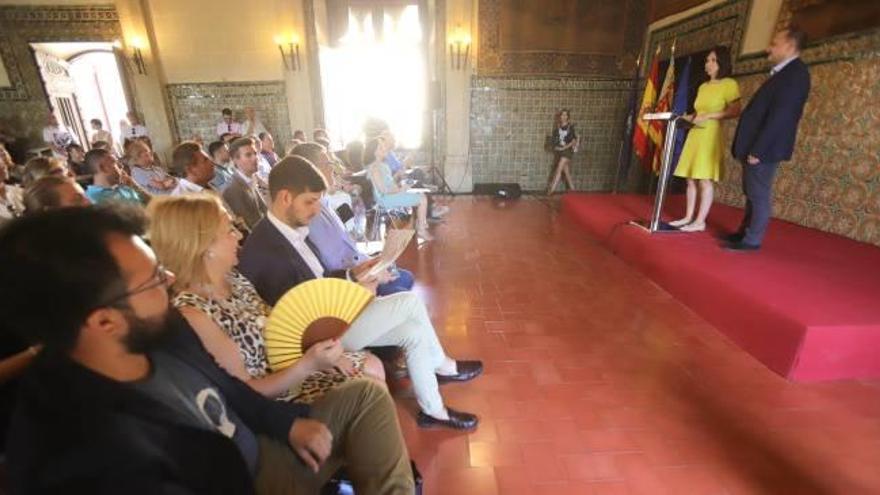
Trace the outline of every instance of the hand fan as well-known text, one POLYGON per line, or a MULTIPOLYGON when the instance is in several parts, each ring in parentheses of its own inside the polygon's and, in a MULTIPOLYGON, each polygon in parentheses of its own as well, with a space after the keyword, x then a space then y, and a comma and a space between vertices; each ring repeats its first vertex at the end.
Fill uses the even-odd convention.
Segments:
POLYGON ((372 292, 360 285, 345 280, 333 278, 322 278, 308 281, 289 290, 276 304, 270 314, 264 332, 264 336, 269 364, 272 370, 279 370, 289 366, 302 357, 306 350, 317 342, 340 337, 374 297, 372 292))

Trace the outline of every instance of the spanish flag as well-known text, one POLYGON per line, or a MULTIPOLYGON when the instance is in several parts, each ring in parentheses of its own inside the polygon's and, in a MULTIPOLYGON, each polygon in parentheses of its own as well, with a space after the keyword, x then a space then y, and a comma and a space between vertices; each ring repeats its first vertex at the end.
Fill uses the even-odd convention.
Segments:
MULTIPOLYGON (((674 59, 675 47, 673 46, 668 67, 658 101, 654 111, 659 113, 671 111, 674 94, 675 80, 675 57, 674 59)), ((654 145, 654 149, 652 161, 652 170, 658 174, 662 165, 663 143, 665 135, 665 130, 667 123, 664 121, 651 121, 648 133, 650 138, 654 145)))
POLYGON ((643 166, 647 168, 650 164, 652 153, 649 138, 649 127, 648 122, 642 119, 643 115, 652 111, 657 97, 657 89, 659 86, 659 61, 660 45, 658 44, 657 49, 651 65, 639 111, 635 131, 633 137, 633 145, 636 155, 641 159, 643 166))

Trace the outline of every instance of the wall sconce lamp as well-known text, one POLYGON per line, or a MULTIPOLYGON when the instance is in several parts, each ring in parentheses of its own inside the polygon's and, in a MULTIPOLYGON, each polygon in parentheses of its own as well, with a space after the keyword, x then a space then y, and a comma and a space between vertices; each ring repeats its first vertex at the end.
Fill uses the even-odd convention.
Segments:
POLYGON ((294 34, 290 35, 291 36, 278 35, 274 37, 274 41, 277 46, 286 70, 293 71, 299 71, 301 66, 300 64, 299 43, 298 37, 294 34))
POLYGON ((139 36, 133 36, 130 41, 130 45, 132 48, 132 60, 137 70, 139 75, 146 75, 146 71, 145 62, 141 51, 146 47, 144 40, 139 36))
POLYGON ((453 70, 461 70, 467 67, 469 60, 469 55, 471 43, 471 37, 469 33, 464 30, 458 25, 455 30, 449 35, 449 50, 451 66, 453 70))

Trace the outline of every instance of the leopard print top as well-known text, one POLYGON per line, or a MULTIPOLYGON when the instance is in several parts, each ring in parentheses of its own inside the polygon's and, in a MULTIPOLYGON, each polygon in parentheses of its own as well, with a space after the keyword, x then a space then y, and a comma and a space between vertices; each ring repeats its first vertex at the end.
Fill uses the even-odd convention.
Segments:
MULTIPOLYGON (((210 316, 214 321, 238 346, 246 370, 252 378, 261 378, 270 373, 263 332, 271 308, 263 301, 250 281, 238 272, 234 271, 230 274, 231 296, 224 300, 209 298, 190 292, 183 291, 175 295, 172 302, 176 308, 191 307, 210 316)), ((314 372, 300 384, 278 399, 284 400, 310 403, 338 385, 351 379, 364 377, 363 372, 366 355, 360 351, 343 354, 353 363, 354 373, 347 373, 336 368, 314 372)))
POLYGON ((229 278, 231 289, 231 296, 224 300, 209 298, 190 292, 180 292, 172 299, 176 308, 191 307, 209 315, 214 321, 238 346, 246 370, 252 378, 261 378, 269 373, 269 368, 263 332, 270 309, 258 294, 252 284, 240 273, 234 271, 229 278))

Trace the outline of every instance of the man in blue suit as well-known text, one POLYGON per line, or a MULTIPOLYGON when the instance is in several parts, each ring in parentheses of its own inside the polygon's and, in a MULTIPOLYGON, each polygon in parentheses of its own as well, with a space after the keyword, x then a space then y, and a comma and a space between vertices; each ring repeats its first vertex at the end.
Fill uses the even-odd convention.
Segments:
POLYGON ((741 115, 732 147, 732 155, 741 162, 743 167, 743 189, 747 199, 744 218, 737 232, 726 237, 727 249, 738 251, 754 251, 760 248, 772 211, 772 189, 774 178, 780 162, 790 160, 793 152, 798 126, 810 89, 810 76, 807 66, 799 57, 805 41, 805 33, 795 28, 790 28, 776 33, 767 50, 769 59, 774 65, 769 77, 755 94, 741 115))
MULTIPOLYGON (((253 284, 260 296, 272 306, 290 289, 306 281, 326 277, 345 278, 374 290, 379 280, 368 273, 377 260, 368 261, 344 270, 327 270, 321 261, 318 249, 309 239, 309 224, 321 210, 321 197, 327 188, 326 180, 310 161, 299 156, 288 156, 274 166, 269 176, 269 187, 272 200, 267 215, 256 224, 241 250, 239 269, 253 284)), ((416 423, 423 428, 443 427, 459 430, 474 430, 478 424, 478 416, 445 406, 438 384, 469 381, 482 374, 483 362, 470 360, 455 360, 448 356, 437 336, 426 307, 418 295, 412 292, 400 292, 387 296, 373 298, 340 338, 345 351, 356 351, 368 347, 395 346, 403 349, 414 393, 420 408, 416 423)))

